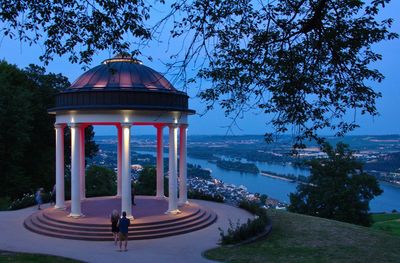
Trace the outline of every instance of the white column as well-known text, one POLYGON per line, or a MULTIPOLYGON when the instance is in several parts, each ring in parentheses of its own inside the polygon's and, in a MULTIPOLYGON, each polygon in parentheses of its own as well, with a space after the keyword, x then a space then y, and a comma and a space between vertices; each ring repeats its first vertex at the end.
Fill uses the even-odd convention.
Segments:
POLYGON ((81 125, 80 130, 81 128, 80 135, 80 184, 81 188, 80 193, 81 200, 83 200, 86 198, 85 183, 85 170, 86 166, 85 159, 85 126, 83 125, 81 125))
POLYGON ((80 125, 74 123, 70 125, 71 129, 71 210, 70 217, 78 217, 82 216, 81 211, 81 204, 80 193, 81 189, 80 184, 80 150, 81 142, 80 144, 81 134, 80 136, 81 130, 80 125))
POLYGON ((187 126, 188 125, 184 124, 180 126, 180 134, 179 139, 180 137, 180 144, 179 142, 180 147, 179 162, 179 205, 181 205, 188 204, 187 195, 187 163, 186 159, 187 155, 187 126))
POLYGON ((122 186, 121 209, 121 214, 125 211, 128 218, 133 219, 132 213, 131 194, 131 169, 130 146, 130 142, 131 124, 124 123, 121 124, 122 130, 122 155, 121 153, 122 161, 122 186))
POLYGON ((117 125, 117 133, 118 137, 117 150, 117 196, 120 197, 121 197, 122 193, 122 127, 119 125, 117 125))
POLYGON ((65 205, 64 184, 64 125, 62 124, 55 124, 56 140, 56 203, 55 208, 61 209, 65 209, 65 205))
POLYGON ((168 209, 166 213, 173 214, 181 213, 180 212, 177 205, 178 201, 177 194, 177 152, 177 125, 172 123, 169 127, 169 179, 168 177, 169 185, 169 192, 168 205, 168 209))
POLYGON ((160 124, 155 126, 157 130, 157 166, 156 164, 157 172, 157 185, 156 198, 161 199, 165 198, 164 193, 164 170, 163 149, 163 130, 164 126, 160 124))

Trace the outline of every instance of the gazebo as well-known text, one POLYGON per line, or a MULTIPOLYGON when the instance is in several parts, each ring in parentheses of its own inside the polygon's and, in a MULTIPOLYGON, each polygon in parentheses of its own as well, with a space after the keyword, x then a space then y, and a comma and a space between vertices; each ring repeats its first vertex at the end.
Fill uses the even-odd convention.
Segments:
POLYGON ((168 80, 159 73, 143 64, 138 60, 121 55, 108 59, 100 65, 89 70, 82 75, 67 89, 56 96, 56 106, 49 110, 49 114, 55 114, 56 150, 56 208, 65 209, 64 178, 64 127, 69 126, 71 130, 71 208, 70 217, 79 218, 85 214, 81 209, 81 201, 85 199, 85 132, 85 128, 89 125, 112 125, 116 127, 118 136, 117 150, 118 154, 117 171, 117 196, 121 197, 121 211, 125 211, 128 217, 132 219, 131 188, 131 162, 130 151, 131 129, 132 125, 147 125, 154 126, 157 132, 157 175, 156 198, 164 199, 163 142, 163 129, 167 127, 169 131, 169 168, 168 175, 169 193, 167 214, 176 214, 180 212, 177 206, 187 204, 187 194, 186 179, 187 175, 186 148, 188 115, 196 113, 188 108, 188 95, 175 89, 168 80), (178 129, 179 131, 179 177, 178 174, 178 129))

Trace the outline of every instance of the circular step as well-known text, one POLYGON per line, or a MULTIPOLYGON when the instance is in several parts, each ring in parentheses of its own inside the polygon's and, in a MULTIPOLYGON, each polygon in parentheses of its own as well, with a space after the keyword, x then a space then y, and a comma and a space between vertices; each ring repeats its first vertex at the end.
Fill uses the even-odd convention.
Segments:
MULTIPOLYGON (((99 241, 113 241, 111 230, 110 215, 112 210, 120 208, 121 202, 120 198, 112 197, 98 197, 86 199, 82 203, 82 211, 86 216, 79 218, 72 218, 67 216, 70 212, 70 203, 67 202, 66 210, 61 210, 53 208, 48 208, 37 212, 25 219, 24 226, 29 230, 36 233, 53 237, 69 239, 99 241)), ((196 203, 192 203, 179 207, 181 213, 174 215, 163 213, 167 210, 168 204, 167 200, 160 200, 153 197, 145 196, 138 196, 135 198, 136 204, 132 211, 134 217, 129 228, 129 240, 152 239, 182 234, 198 230, 206 227, 217 221, 217 215, 212 211, 200 206, 196 203)))

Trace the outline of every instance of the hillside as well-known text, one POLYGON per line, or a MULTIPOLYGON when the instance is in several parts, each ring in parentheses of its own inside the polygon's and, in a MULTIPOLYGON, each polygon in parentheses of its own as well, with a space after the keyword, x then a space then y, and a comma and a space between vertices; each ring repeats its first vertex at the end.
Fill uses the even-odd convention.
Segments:
POLYGON ((320 218, 280 211, 272 211, 268 213, 273 221, 273 230, 267 238, 251 244, 238 247, 226 248, 218 248, 207 251, 205 254, 206 258, 228 262, 371 262, 400 262, 400 237, 389 234, 379 230, 354 225, 320 218))

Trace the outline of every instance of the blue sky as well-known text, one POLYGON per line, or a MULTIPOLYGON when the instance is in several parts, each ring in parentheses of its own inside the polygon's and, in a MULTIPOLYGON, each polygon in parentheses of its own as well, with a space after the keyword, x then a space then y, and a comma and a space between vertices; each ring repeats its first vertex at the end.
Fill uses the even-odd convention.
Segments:
MULTIPOLYGON (((376 117, 366 116, 358 116, 357 121, 361 127, 351 134, 400 134, 400 39, 381 43, 375 46, 375 50, 383 55, 383 60, 375 65, 385 76, 385 80, 381 83, 373 83, 374 89, 382 93, 382 98, 378 100, 377 107, 381 115, 376 117)), ((234 126, 231 132, 227 128, 231 123, 230 119, 226 118, 221 110, 217 108, 202 116, 196 115, 190 118, 189 134, 219 134, 223 135, 227 133, 239 135, 242 134, 261 134, 272 131, 270 127, 266 124, 269 120, 266 116, 256 110, 252 112, 247 112, 243 117, 237 121, 238 126, 234 126)), ((0 59, 5 59, 7 62, 15 64, 19 67, 23 68, 32 63, 42 65, 38 58, 43 52, 41 45, 30 46, 15 40, 9 40, 7 37, 0 39, 0 59)), ((79 65, 69 63, 67 57, 56 58, 46 67, 49 72, 61 73, 66 76, 72 82, 84 72, 79 65)), ((144 64, 160 72, 164 72, 165 68, 160 61, 167 61, 170 54, 166 54, 165 46, 154 45, 145 51, 152 56, 154 60, 153 63, 144 59, 144 64)), ((382 13, 382 17, 393 17, 395 20, 392 30, 400 34, 400 0, 393 0, 382 13)), ((197 90, 189 90, 190 98, 190 108, 194 109, 199 113, 203 112, 205 107, 195 95, 197 90)), ((112 127, 96 126, 95 130, 98 135, 111 135, 116 134, 116 129, 112 127)), ((110 57, 110 52, 100 52, 94 58, 94 62, 89 66, 93 67, 110 57)), ((132 131, 135 134, 155 134, 154 127, 134 127, 132 131)), ((179 84, 174 83, 177 89, 180 89, 179 84)), ((166 75, 167 79, 172 77, 166 75)), ((350 118, 354 118, 352 114, 350 118)))

